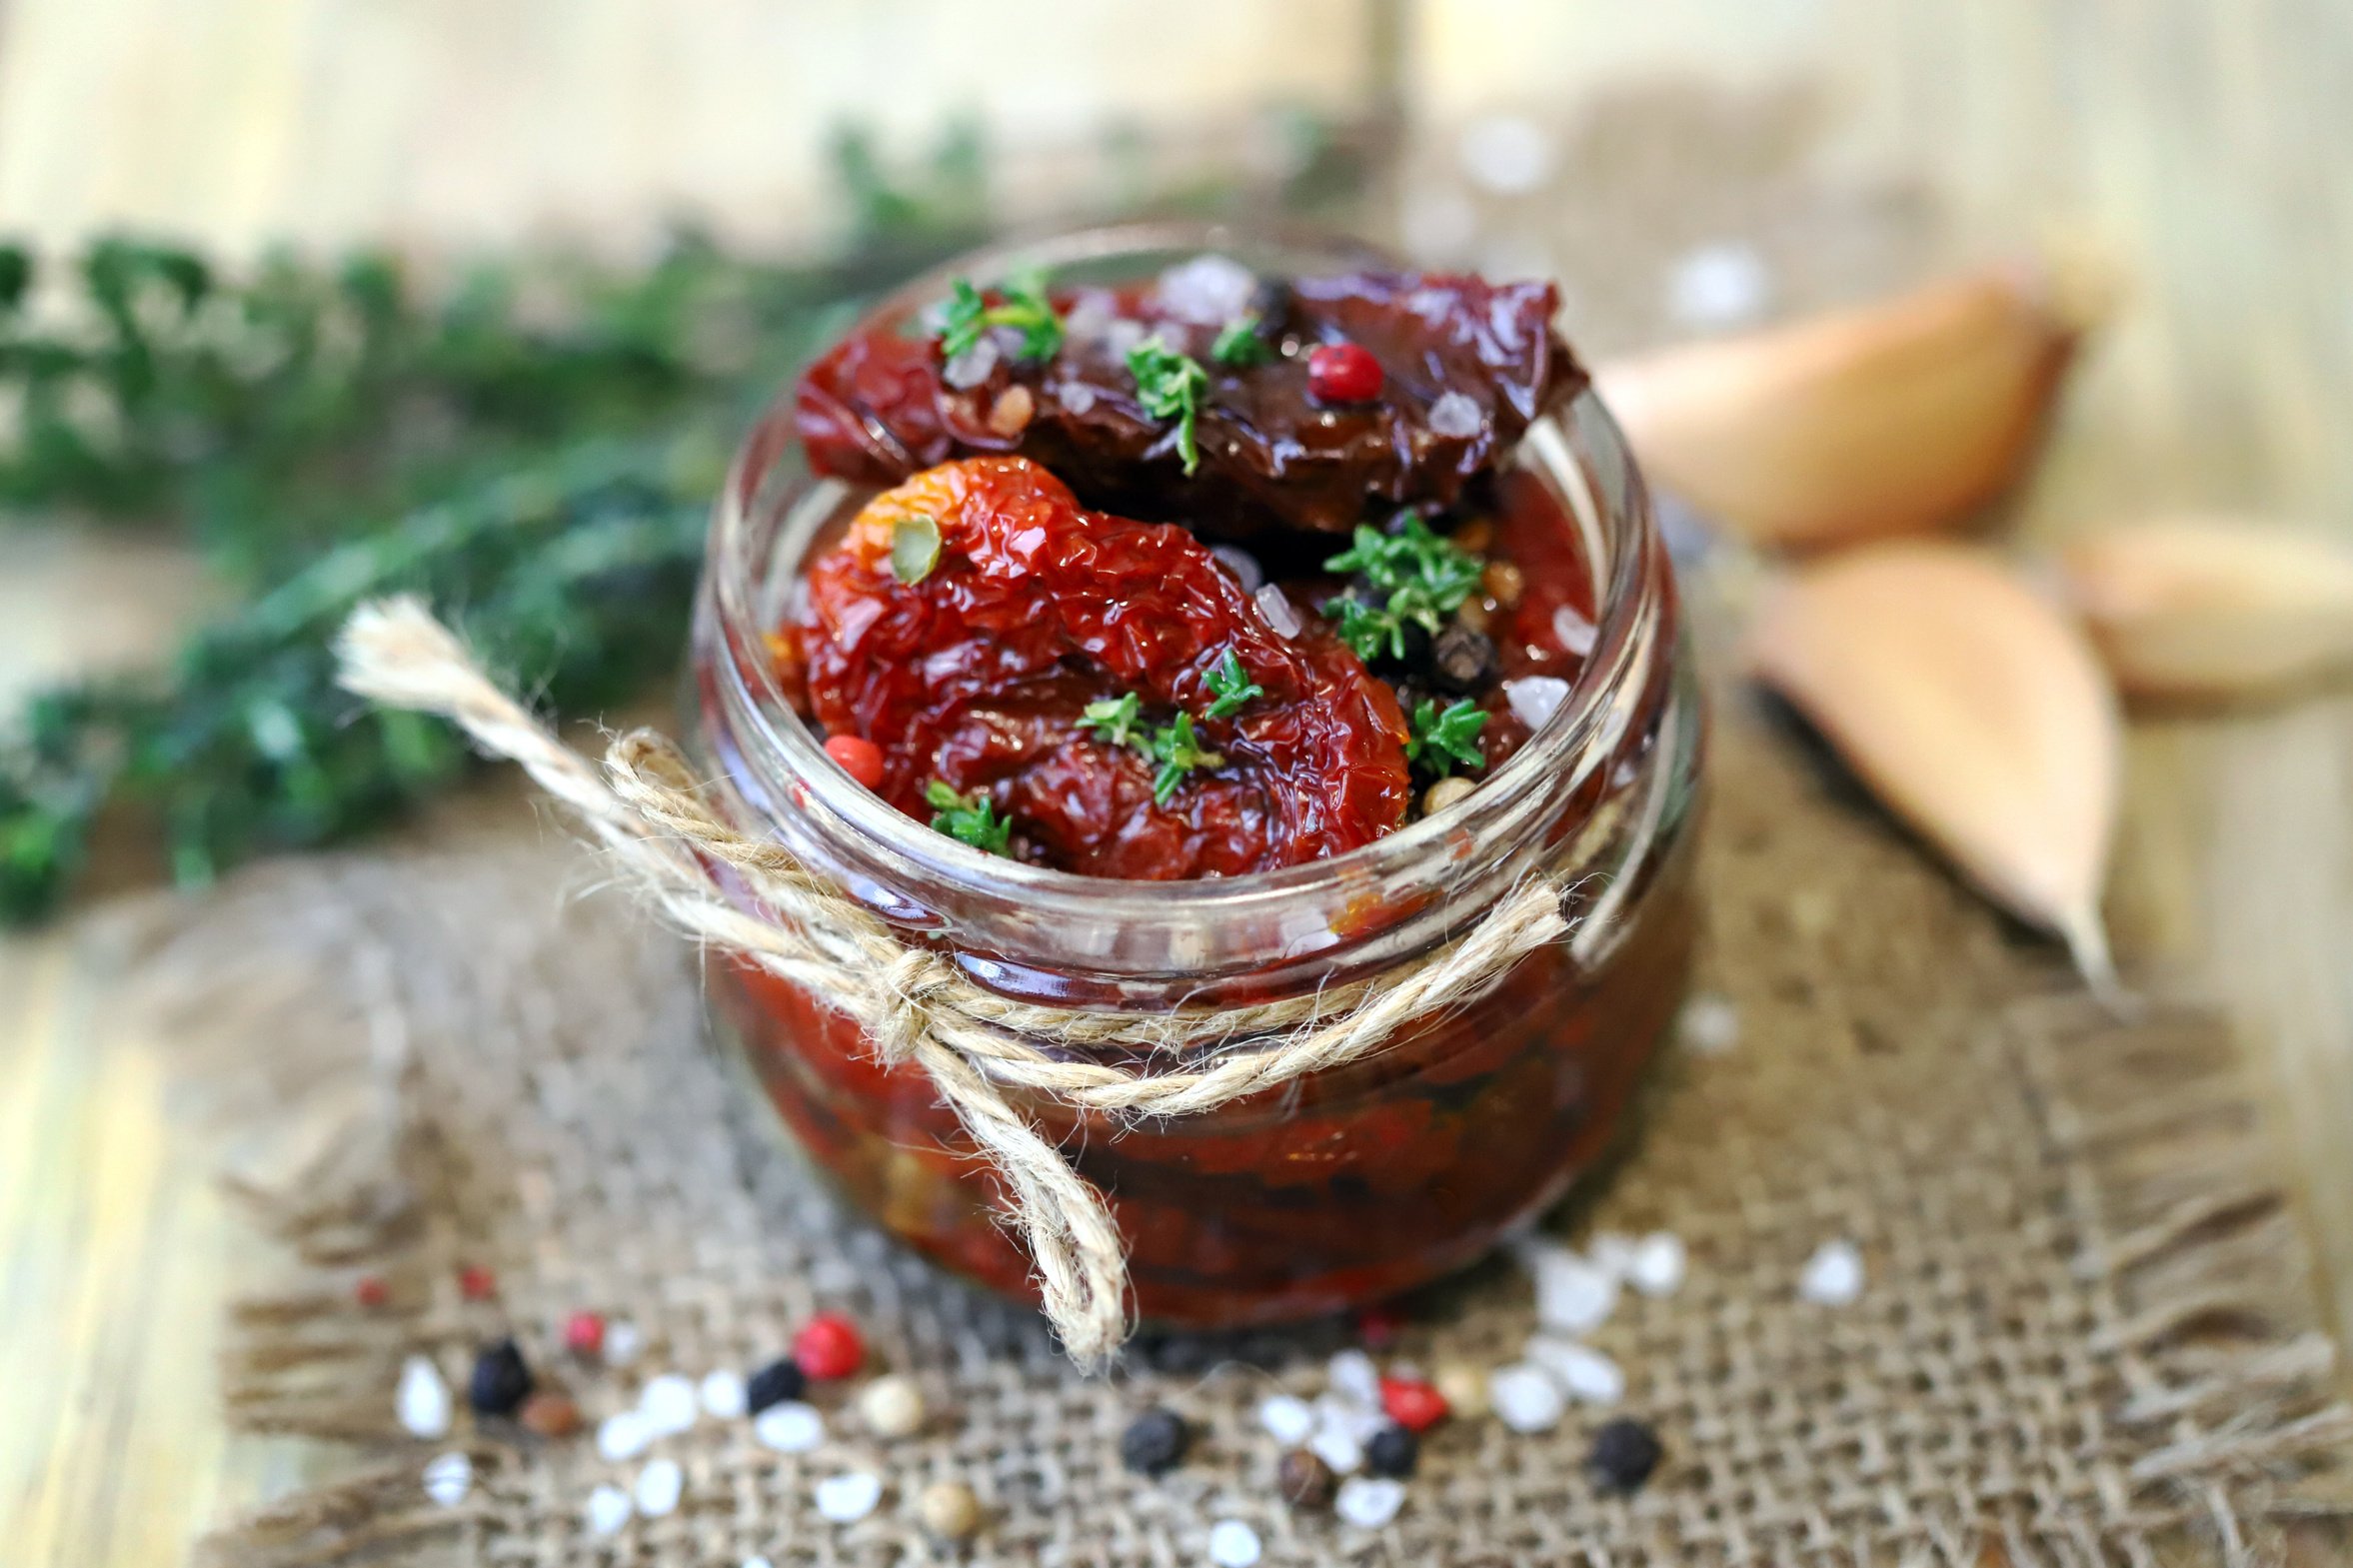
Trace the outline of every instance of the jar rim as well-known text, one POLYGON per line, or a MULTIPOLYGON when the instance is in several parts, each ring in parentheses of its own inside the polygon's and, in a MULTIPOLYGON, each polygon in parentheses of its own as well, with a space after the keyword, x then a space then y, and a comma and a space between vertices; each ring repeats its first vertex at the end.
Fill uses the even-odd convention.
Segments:
MULTIPOLYGON (((1575 520, 1606 563, 1606 581, 1595 581, 1594 644, 1561 703, 1512 757, 1465 798, 1361 846, 1325 858, 1230 876, 1171 881, 1110 878, 1033 865, 973 848, 894 808, 831 763, 818 738, 785 699, 769 659, 725 656, 765 648, 758 540, 759 511, 777 506, 773 475, 800 455, 789 383, 742 443, 713 513, 697 637, 714 653, 732 717, 750 731, 736 739, 792 781, 795 798, 866 838, 871 861, 957 897, 997 905, 1027 921, 1138 921, 1173 931, 1258 917, 1302 895, 1380 886, 1436 859, 1458 858, 1465 830, 1478 842, 1525 817, 1530 798, 1572 788, 1609 748, 1613 718, 1648 653, 1665 567, 1645 488, 1616 426, 1589 385, 1560 414, 1539 420, 1522 438, 1517 456, 1558 484, 1575 520), (1615 481, 1613 497, 1596 496, 1581 458, 1615 481)), ((869 318, 930 305, 959 277, 1001 277, 1017 270, 1238 250, 1292 256, 1294 270, 1396 263, 1364 243, 1326 235, 1193 222, 1150 222, 1100 227, 996 244, 961 256, 899 288, 874 307, 869 318)), ((803 472, 786 480, 801 507, 854 488, 803 472)))

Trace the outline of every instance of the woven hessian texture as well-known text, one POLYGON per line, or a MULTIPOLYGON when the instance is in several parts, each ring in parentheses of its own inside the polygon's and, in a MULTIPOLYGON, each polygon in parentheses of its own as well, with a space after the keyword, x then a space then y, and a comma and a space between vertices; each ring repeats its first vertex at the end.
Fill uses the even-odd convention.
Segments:
MULTIPOLYGON (((371 1466, 352 1485, 297 1497, 215 1543, 223 1560, 260 1565, 396 1558, 490 1564, 837 1565, 931 1561, 913 1506, 927 1481, 964 1479, 991 1511, 972 1563, 1200 1563, 1212 1520, 1248 1520, 1274 1561, 1466 1565, 1776 1561, 2125 1561, 2262 1552, 2278 1518, 2342 1496, 2313 1465, 2353 1433, 2326 1405, 2298 1240, 2270 1188, 2225 1041, 2186 1011, 2117 1027, 2085 1006, 2042 945, 2013 935, 1868 813, 1823 790, 1794 751, 1734 713, 1720 727, 1706 872, 1713 930, 1703 986, 1735 1004, 1742 1027, 1729 1050, 1670 1055, 1636 1147, 1568 1229, 1673 1230, 1690 1246, 1689 1280, 1665 1300, 1630 1294, 1591 1340, 1629 1372, 1625 1409, 1657 1424, 1669 1460, 1632 1500, 1598 1497, 1579 1470, 1598 1411, 1576 1407, 1554 1433, 1517 1436, 1491 1420, 1440 1429, 1395 1523, 1373 1532, 1287 1513, 1270 1484, 1278 1449, 1251 1414, 1269 1388, 1317 1393, 1337 1331, 1140 1344, 1110 1381, 1072 1372, 1037 1319, 944 1278, 838 1210, 783 1147, 729 1065, 703 1045, 693 964, 544 834, 481 837, 423 856, 290 864, 249 878, 148 961, 226 1088, 339 1107, 346 1119, 296 1173, 252 1178, 311 1267, 300 1287, 242 1309, 229 1371, 232 1411, 251 1426, 372 1439, 371 1466), (604 1464, 586 1435, 558 1444, 400 1440, 391 1415, 399 1357, 423 1347, 459 1382, 476 1343, 510 1328, 598 1416, 627 1405, 646 1376, 760 1364, 821 1307, 857 1316, 884 1364, 917 1377, 940 1417, 923 1437, 877 1446, 844 1413, 823 1451, 785 1456, 758 1446, 746 1421, 709 1420, 654 1447, 686 1467, 682 1508, 603 1540, 587 1533, 587 1494, 644 1463, 604 1464), (1153 1400, 1184 1411, 1204 1432, 1186 1464, 1159 1482, 1128 1475, 1116 1458, 1121 1425, 1153 1400), (641 1324, 649 1347, 630 1371, 572 1371, 556 1349, 566 1313, 587 1305, 641 1324), (1851 1307, 1808 1304, 1793 1289, 1804 1258, 1833 1236, 1861 1246, 1869 1283, 1851 1307), (826 1474, 871 1466, 890 1483, 879 1512, 849 1527, 816 1518, 811 1489, 826 1474), (417 1478, 428 1456, 469 1447, 482 1482, 457 1511, 427 1503, 417 1478), (390 1309, 354 1306, 349 1283, 363 1269, 392 1281, 390 1309), (462 1262, 497 1271, 496 1302, 459 1299, 462 1262)), ((1499 1263, 1434 1293, 1390 1355, 1511 1360, 1534 1323, 1530 1288, 1499 1263)))

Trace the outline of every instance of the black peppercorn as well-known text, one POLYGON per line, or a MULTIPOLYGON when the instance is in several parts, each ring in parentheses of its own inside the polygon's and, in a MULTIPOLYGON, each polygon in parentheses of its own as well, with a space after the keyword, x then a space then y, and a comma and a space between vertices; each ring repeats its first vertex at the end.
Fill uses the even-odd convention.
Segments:
POLYGON ((1432 647, 1430 668, 1434 683, 1448 692, 1457 695, 1470 695, 1483 691, 1497 670, 1495 643, 1484 634, 1456 621, 1438 635, 1432 647))
POLYGON ((505 1338, 485 1346, 479 1353, 468 1382, 468 1400, 478 1414, 503 1417, 513 1415, 535 1389, 535 1379, 513 1338, 505 1338))
POLYGON ((1366 1442, 1363 1449, 1365 1466, 1373 1475, 1400 1479, 1410 1477, 1416 1468, 1418 1457, 1418 1440, 1412 1432, 1401 1425, 1391 1423, 1375 1431, 1366 1442))
POLYGON ((1175 1412, 1164 1407, 1155 1406, 1144 1411, 1131 1422, 1122 1435, 1120 1445, 1122 1461, 1131 1470, 1147 1476, 1159 1476, 1175 1466, 1181 1460, 1190 1440, 1190 1432, 1184 1420, 1175 1412))
POLYGON ((746 1383, 746 1405, 748 1412, 755 1415, 778 1404, 800 1400, 806 1392, 806 1375, 794 1359, 786 1357, 774 1361, 756 1371, 746 1383))
POLYGON ((1629 1417, 1617 1417, 1606 1422, 1597 1430, 1585 1465, 1597 1485, 1609 1491, 1632 1492, 1647 1482, 1662 1457, 1663 1448, 1654 1431, 1647 1424, 1629 1417))
POLYGON ((1276 1480, 1279 1493, 1292 1507, 1304 1510, 1319 1510, 1329 1506, 1334 1498, 1335 1480, 1329 1466, 1311 1451, 1300 1449, 1286 1452, 1279 1461, 1276 1480))

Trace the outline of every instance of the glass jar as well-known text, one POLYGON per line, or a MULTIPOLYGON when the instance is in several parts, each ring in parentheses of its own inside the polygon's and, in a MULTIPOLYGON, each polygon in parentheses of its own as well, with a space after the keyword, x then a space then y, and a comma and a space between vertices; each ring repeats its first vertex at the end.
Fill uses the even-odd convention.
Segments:
MULTIPOLYGON (((1511 504, 1549 509, 1592 575, 1597 606, 1591 649, 1566 696, 1517 753, 1458 803, 1335 858, 1231 878, 1148 883, 1086 877, 982 854, 894 809, 836 768, 778 688, 769 636, 785 621, 802 557, 868 495, 808 473, 786 400, 749 437, 717 510, 693 647, 698 742, 721 806, 742 826, 771 835, 917 941, 949 953, 974 980, 1029 1001, 1144 1010, 1262 1001, 1395 972, 1468 926, 1532 875, 1560 884, 1571 935, 1523 957, 1479 1000, 1401 1028, 1383 1049, 1203 1115, 1116 1119, 1010 1089, 1011 1097, 1107 1197, 1128 1247, 1136 1310, 1146 1321, 1207 1328, 1296 1319, 1378 1300, 1467 1264, 1598 1166, 1626 1125, 1635 1088, 1681 998, 1693 944, 1692 831, 1703 724, 1670 569, 1638 477, 1607 414, 1589 391, 1522 440, 1511 504)), ((999 1217, 995 1176, 919 1068, 882 1066, 858 1028, 816 996, 752 968, 714 962, 709 977, 717 1019, 808 1154, 874 1220, 926 1256, 1003 1292, 1034 1298, 1029 1260, 999 1217)), ((973 256, 909 286, 886 311, 943 298, 951 280, 1050 267, 1058 280, 1130 281, 1209 249, 1273 275, 1365 265, 1365 251, 1269 241, 1210 228, 1154 226, 1091 231, 973 256)))

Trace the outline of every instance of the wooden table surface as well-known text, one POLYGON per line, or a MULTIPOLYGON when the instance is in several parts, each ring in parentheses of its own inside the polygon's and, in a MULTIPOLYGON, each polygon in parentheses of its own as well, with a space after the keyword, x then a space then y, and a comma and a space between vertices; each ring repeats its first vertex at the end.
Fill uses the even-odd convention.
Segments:
MULTIPOLYGON (((1203 25, 1164 51, 1120 50, 1121 8, 1096 6, 1070 43, 1103 59, 1087 76, 1000 56, 937 23, 950 5, 538 0, 497 7, 455 0, 14 0, 0 14, 0 226, 66 242, 95 224, 135 220, 241 247, 268 235, 497 239, 557 226, 642 225, 679 201, 702 201, 751 234, 801 230, 814 144, 849 80, 887 64, 909 84, 893 101, 1024 105, 1062 134, 1115 107, 1150 117, 1275 91, 1331 97, 1354 68, 1318 45, 1353 13, 1349 0, 1285 7, 1193 0, 1203 25), (850 35, 841 71, 812 42, 827 27, 850 35)), ((1837 159, 1923 173, 1994 225, 2088 224, 2130 262, 2134 305, 2086 368, 2022 516, 2030 540, 2152 512, 2207 508, 2353 527, 2353 9, 2336 0, 1434 0, 1420 12, 1409 82, 1433 135, 1483 105, 1561 114, 1595 86, 1665 69, 1765 81, 1797 73, 1829 84, 1837 159)), ((258 1252, 205 1176, 214 1153, 175 1109, 156 1053, 96 1022, 117 977, 70 927, 0 945, 0 1560, 65 1565, 172 1562, 219 1511, 282 1488, 319 1456, 223 1434, 210 1383, 217 1303, 258 1252)), ((2130 967, 2217 993, 2246 1025, 2321 1256, 2341 1332, 2353 1319, 2353 699, 2225 719, 2139 722, 2110 920, 2130 967)), ((185 609, 184 578, 167 552, 0 531, 0 688, 95 658, 135 657, 185 609)), ((1073 13, 1038 2, 1025 35, 1073 13)))

